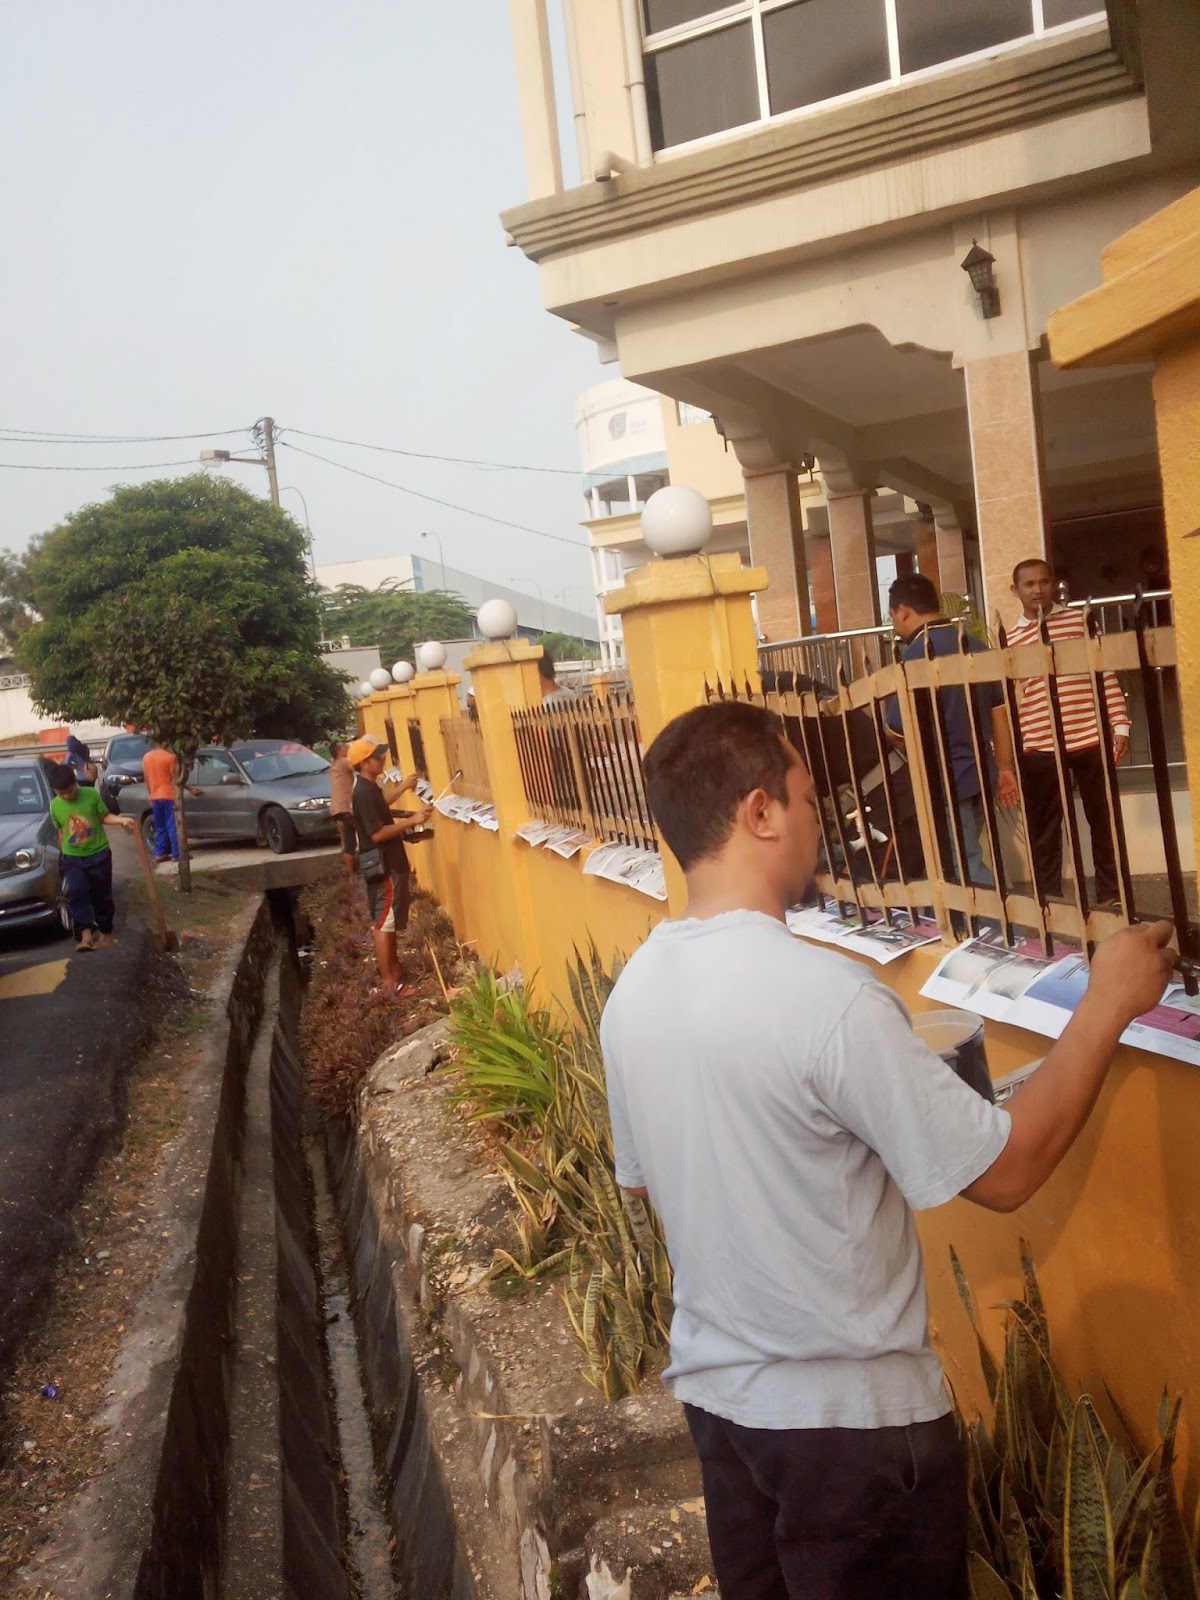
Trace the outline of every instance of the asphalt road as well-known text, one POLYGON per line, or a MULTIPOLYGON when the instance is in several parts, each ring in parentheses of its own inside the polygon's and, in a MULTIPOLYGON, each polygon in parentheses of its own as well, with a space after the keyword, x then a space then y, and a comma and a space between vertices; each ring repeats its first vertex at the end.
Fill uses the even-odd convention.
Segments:
POLYGON ((52 1284, 55 1265, 70 1228, 69 1213, 101 1154, 116 1142, 123 1121, 126 1073, 132 1056, 149 1032, 150 1008, 141 1004, 155 959, 148 933, 123 913, 120 884, 137 866, 132 842, 119 835, 114 846, 118 945, 86 956, 74 953, 72 941, 33 933, 0 935, 0 1378, 8 1369, 12 1352, 52 1284))

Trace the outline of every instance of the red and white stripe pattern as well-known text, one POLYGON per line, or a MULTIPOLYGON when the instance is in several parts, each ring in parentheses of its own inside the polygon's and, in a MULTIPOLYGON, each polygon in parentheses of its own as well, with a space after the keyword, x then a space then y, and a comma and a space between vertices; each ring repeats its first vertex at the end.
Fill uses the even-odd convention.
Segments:
MULTIPOLYGON (((1068 674, 1055 677, 1066 750, 1071 753, 1099 744, 1101 736, 1090 675, 1068 674)), ((1046 678, 1021 679, 1016 687, 1022 745, 1025 750, 1052 752, 1054 748, 1053 720, 1046 678)), ((1126 702, 1115 674, 1108 670, 1102 674, 1103 690, 1112 734, 1128 737, 1131 728, 1126 702)), ((1045 620, 1051 641, 1087 637, 1084 613, 1061 606, 1048 611, 1045 620)), ((1009 647, 1041 642, 1040 624, 1023 616, 1006 634, 1009 647)))

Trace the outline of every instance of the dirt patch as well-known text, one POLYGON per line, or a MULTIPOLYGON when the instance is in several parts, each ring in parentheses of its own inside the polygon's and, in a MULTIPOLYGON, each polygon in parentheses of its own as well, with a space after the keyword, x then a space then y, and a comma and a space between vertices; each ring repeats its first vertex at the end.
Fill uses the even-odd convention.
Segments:
POLYGON ((402 981, 410 993, 390 998, 380 990, 363 884, 357 879, 336 875, 304 890, 299 904, 311 928, 310 981, 301 1016, 300 1040, 314 1098, 323 1111, 338 1115, 352 1114, 357 1092, 373 1063, 395 1044, 447 1013, 447 997, 459 977, 464 962, 449 919, 432 898, 420 890, 414 895, 407 928, 397 939, 402 981))
MULTIPOLYGON (((88 1482, 106 1470, 107 1425, 101 1420, 109 1405, 114 1363, 133 1308, 160 1265, 167 1225, 153 1198, 159 1165, 180 1125, 186 1084, 199 1060, 198 1035, 211 1015, 211 989, 232 940, 234 913, 254 897, 221 889, 191 896, 173 924, 186 937, 180 956, 170 963, 172 978, 138 999, 162 1017, 152 1042, 133 1063, 128 1080, 128 1111, 121 1149, 105 1158, 72 1215, 72 1239, 59 1258, 50 1315, 18 1356, 0 1401, 0 1597, 8 1600, 69 1600, 21 1581, 18 1574, 52 1532, 60 1508, 88 1482)), ((138 901, 130 885, 130 910, 137 913, 138 901)))

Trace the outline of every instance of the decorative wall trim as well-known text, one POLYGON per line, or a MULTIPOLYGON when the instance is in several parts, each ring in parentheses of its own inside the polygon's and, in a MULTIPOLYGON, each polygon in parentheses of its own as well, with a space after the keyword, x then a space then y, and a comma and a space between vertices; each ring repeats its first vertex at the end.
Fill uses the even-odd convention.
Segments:
POLYGON ((774 124, 686 155, 660 158, 658 164, 517 207, 503 215, 502 223, 517 245, 534 261, 790 193, 861 171, 882 168, 1139 93, 1136 55, 1123 35, 1114 49, 1107 24, 1099 23, 1066 38, 1033 41, 1021 50, 941 76, 907 84, 791 122, 774 124))

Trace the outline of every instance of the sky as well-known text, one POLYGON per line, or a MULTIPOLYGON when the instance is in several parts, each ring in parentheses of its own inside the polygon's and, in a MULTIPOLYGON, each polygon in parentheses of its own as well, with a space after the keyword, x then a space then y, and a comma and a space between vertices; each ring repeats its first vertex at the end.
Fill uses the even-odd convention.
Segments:
MULTIPOLYGON (((537 269, 504 240, 498 213, 526 199, 507 5, 488 0, 11 0, 0 7, 0 100, 8 245, 0 265, 0 547, 14 550, 114 485, 190 471, 121 469, 194 460, 205 446, 254 454, 245 430, 203 440, 45 446, 12 437, 17 431, 144 436, 243 430, 264 414, 277 420, 282 504, 302 522, 306 503, 318 563, 415 552, 462 569, 587 604, 591 590, 572 403, 584 388, 618 374, 598 364, 594 347, 541 307, 537 269), (559 470, 535 473, 435 463, 306 438, 298 430, 416 452, 559 470), (433 497, 556 536, 548 540, 400 493, 299 453, 302 448, 433 497), (13 464, 104 467, 98 471, 17 471, 13 464)), ((267 493, 262 467, 225 468, 252 492, 267 493)))

